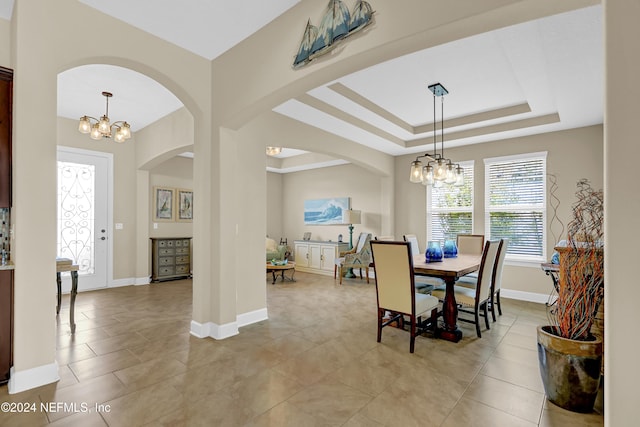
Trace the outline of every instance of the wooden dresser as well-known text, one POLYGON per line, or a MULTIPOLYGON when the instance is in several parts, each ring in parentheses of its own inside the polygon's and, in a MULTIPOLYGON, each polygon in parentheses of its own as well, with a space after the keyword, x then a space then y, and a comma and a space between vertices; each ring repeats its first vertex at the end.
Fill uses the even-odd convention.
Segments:
POLYGON ((181 238, 151 238, 152 254, 152 270, 151 281, 155 282, 168 280, 172 280, 191 277, 191 237, 183 237, 181 238))

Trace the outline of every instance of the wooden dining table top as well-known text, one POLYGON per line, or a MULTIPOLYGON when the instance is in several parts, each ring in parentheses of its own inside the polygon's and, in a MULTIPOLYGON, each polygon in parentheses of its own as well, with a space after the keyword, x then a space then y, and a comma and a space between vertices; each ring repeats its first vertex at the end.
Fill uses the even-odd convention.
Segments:
POLYGON ((458 254, 458 256, 453 258, 443 258, 442 261, 426 263, 424 254, 413 256, 414 274, 446 278, 451 278, 454 280, 462 276, 478 270, 481 263, 481 255, 458 254))

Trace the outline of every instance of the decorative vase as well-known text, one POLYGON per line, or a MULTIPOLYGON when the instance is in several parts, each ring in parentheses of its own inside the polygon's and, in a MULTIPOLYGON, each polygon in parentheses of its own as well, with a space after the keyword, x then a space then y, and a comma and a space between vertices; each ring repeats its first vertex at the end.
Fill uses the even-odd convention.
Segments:
POLYGON ((565 409, 576 412, 587 413, 592 411, 600 387, 601 363, 603 352, 602 340, 594 335, 588 341, 567 339, 554 334, 555 326, 538 326, 537 331, 539 367, 546 395, 549 401, 565 409))
POLYGON ((445 240, 443 248, 444 257, 447 258, 452 258, 457 257, 458 250, 457 248, 456 241, 454 240, 445 240))
POLYGON ((437 241, 429 241, 427 247, 425 254, 425 260, 427 263, 431 262, 435 262, 442 261, 443 257, 443 253, 442 249, 440 245, 437 241))

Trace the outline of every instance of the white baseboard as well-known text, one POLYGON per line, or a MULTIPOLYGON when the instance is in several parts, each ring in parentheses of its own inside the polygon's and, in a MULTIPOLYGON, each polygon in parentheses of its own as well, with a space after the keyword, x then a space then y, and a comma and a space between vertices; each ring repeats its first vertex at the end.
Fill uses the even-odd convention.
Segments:
POLYGON ((58 369, 58 364, 54 361, 53 363, 21 371, 16 371, 12 366, 10 370, 10 378, 8 384, 8 390, 9 394, 13 394, 28 390, 55 382, 60 380, 58 369))
POLYGON ((126 278, 124 279, 116 279, 112 280, 108 287, 111 288, 130 286, 135 283, 134 279, 132 278, 126 278))
POLYGON ((239 334, 237 322, 233 322, 225 325, 218 325, 212 322, 200 323, 192 320, 190 333, 197 338, 204 338, 209 337, 220 340, 239 334))
POLYGON ((134 285, 146 285, 150 284, 150 278, 149 276, 145 276, 145 277, 136 278, 134 281, 134 285))
POLYGON ((530 302, 539 303, 543 304, 548 302, 549 298, 549 294, 541 294, 522 291, 513 290, 502 288, 501 291, 501 297, 512 299, 521 300, 530 302))
POLYGON ((262 309, 257 310, 250 312, 241 314, 237 316, 237 321, 238 327, 242 327, 265 320, 268 320, 268 316, 267 307, 262 309))

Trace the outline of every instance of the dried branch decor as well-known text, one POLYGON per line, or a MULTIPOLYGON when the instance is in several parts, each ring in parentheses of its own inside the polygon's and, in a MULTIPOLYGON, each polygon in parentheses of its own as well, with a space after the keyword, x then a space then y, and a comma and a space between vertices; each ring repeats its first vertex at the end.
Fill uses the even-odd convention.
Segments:
POLYGON ((604 276, 603 229, 604 215, 602 190, 594 190, 586 179, 577 182, 576 201, 572 207, 572 219, 568 225, 568 246, 556 248, 560 254, 560 267, 558 299, 555 309, 550 312, 550 320, 562 337, 577 340, 587 340, 590 334, 590 330, 604 295, 604 276))

